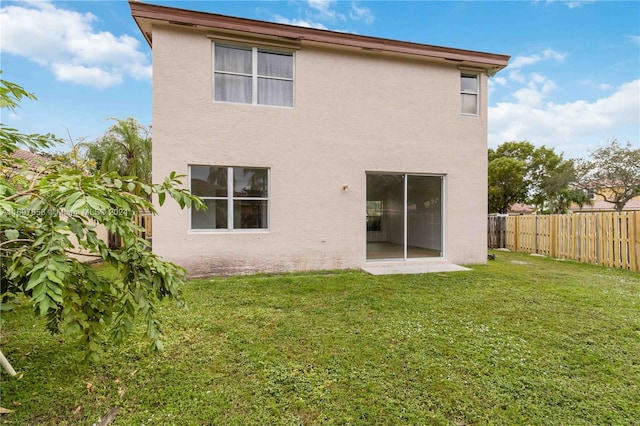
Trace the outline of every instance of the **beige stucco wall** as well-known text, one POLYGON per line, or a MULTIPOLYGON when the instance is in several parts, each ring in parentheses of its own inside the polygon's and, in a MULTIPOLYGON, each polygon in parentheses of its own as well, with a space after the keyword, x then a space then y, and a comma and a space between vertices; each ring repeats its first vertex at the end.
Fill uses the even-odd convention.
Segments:
MULTIPOLYGON (((71 232, 68 232, 68 237, 73 244, 76 248, 74 253, 69 254, 69 256, 79 260, 82 262, 90 262, 99 260, 101 258, 81 248, 78 241, 77 236, 71 232)), ((89 226, 95 226, 94 230, 96 233, 98 238, 108 244, 108 231, 104 225, 93 222, 91 222, 89 226)))
POLYGON ((392 57, 359 50, 340 50, 302 44, 295 54, 295 107, 291 109, 212 102, 212 42, 204 34, 193 31, 153 27, 153 180, 160 181, 173 170, 186 175, 190 164, 256 167, 270 167, 269 231, 258 231, 194 233, 189 231, 189 212, 168 201, 153 222, 153 251, 187 268, 191 274, 350 268, 359 268, 365 264, 366 225, 366 171, 445 174, 445 260, 457 263, 477 263, 486 261, 486 154, 487 144, 486 75, 481 75, 481 109, 479 117, 460 116, 460 71, 455 63, 434 64, 422 59, 392 57))

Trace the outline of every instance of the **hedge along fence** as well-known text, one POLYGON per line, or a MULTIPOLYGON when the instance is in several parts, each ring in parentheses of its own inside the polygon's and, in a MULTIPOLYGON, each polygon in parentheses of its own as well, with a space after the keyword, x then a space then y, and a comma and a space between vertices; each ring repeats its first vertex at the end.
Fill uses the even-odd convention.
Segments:
POLYGON ((514 216, 494 218, 489 218, 489 247, 504 248, 516 251, 540 254, 557 258, 571 259, 588 263, 640 272, 640 211, 618 212, 577 213, 566 215, 548 215, 514 216), (502 239, 499 233, 504 233, 502 239))

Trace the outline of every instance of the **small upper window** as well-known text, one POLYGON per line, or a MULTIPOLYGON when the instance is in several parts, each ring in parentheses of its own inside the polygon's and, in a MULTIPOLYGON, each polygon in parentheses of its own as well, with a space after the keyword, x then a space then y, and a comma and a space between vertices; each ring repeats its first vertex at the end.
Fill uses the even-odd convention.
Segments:
POLYGON ((290 107, 293 106, 293 53, 269 51, 253 47, 234 47, 214 44, 214 100, 219 101, 290 107))
POLYGON ((461 73, 461 114, 466 115, 478 115, 478 74, 471 74, 461 73))

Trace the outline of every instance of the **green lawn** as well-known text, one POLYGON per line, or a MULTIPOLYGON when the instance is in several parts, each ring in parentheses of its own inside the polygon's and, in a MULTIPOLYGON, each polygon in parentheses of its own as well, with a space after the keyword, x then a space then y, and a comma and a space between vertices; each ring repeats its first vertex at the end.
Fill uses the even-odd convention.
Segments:
POLYGON ((1 405, 16 412, 0 416, 2 424, 90 425, 114 407, 122 407, 113 425, 412 424, 477 424, 640 425, 640 274, 498 251, 497 260, 461 273, 373 277, 359 272, 314 273, 191 280, 185 287, 186 309, 167 302, 161 307, 167 340, 165 353, 149 354, 137 337, 120 347, 107 347, 101 365, 81 365, 82 351, 45 333, 41 322, 34 322, 27 309, 4 315, 2 349, 22 378, 1 375, 1 405))

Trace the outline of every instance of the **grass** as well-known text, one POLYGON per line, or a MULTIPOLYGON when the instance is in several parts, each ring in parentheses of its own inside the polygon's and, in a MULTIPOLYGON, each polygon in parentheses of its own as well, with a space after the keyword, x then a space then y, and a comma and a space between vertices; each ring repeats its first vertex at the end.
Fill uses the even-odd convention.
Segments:
POLYGON ((161 309, 167 339, 165 353, 149 354, 137 336, 123 346, 106 347, 102 364, 82 365, 79 348, 48 335, 25 307, 4 317, 3 350, 22 378, 1 375, 1 405, 16 412, 0 416, 0 423, 19 425, 91 425, 114 407, 122 407, 112 425, 187 425, 410 424, 461 425, 482 424, 639 425, 640 419, 640 274, 498 251, 496 260, 473 268, 473 272, 396 276, 370 276, 356 271, 191 280, 185 287, 186 310, 164 302, 161 309))

